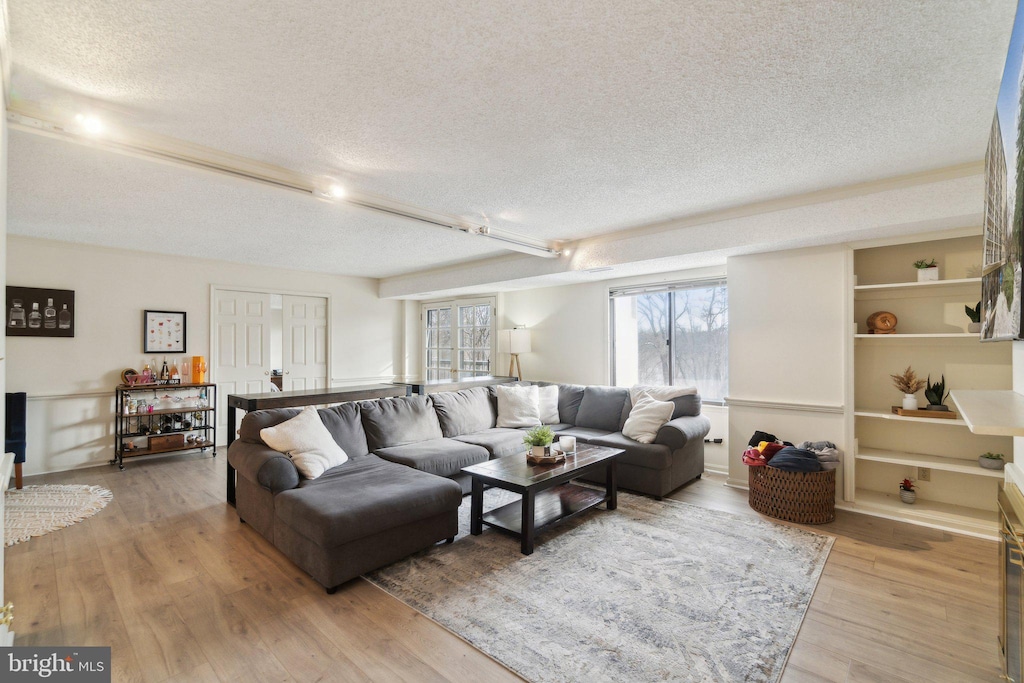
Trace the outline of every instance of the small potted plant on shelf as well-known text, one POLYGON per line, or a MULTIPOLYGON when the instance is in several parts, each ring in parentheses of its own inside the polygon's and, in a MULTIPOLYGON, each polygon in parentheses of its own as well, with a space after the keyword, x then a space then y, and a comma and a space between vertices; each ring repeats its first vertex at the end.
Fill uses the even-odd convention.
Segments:
POLYGON ((904 479, 899 483, 901 501, 906 504, 913 504, 916 500, 916 493, 913 482, 909 479, 904 479))
POLYGON ((922 259, 914 262, 914 266, 917 270, 918 282, 936 281, 939 280, 939 274, 938 265, 934 258, 929 260, 922 259))
POLYGON ((968 333, 980 333, 981 329, 981 303, 980 300, 974 308, 973 308, 965 304, 965 312, 970 321, 968 328, 968 333))
POLYGON ((927 388, 925 390, 925 396, 930 404, 925 409, 936 411, 949 411, 948 406, 944 405, 944 400, 948 397, 948 393, 945 389, 944 374, 941 379, 934 384, 930 382, 930 374, 926 381, 927 388))
POLYGON ((926 386, 926 381, 918 379, 915 373, 909 365, 902 374, 896 375, 890 375, 896 388, 904 394, 902 405, 903 410, 916 410, 918 407, 918 401, 915 394, 926 386))
POLYGON ((1005 463, 1003 454, 998 454, 990 452, 987 452, 979 456, 978 461, 980 466, 986 469, 999 470, 1003 469, 1005 463))
POLYGON ((523 439, 524 443, 531 446, 532 455, 536 458, 551 457, 551 445, 554 439, 554 432, 549 426, 539 426, 531 429, 527 432, 523 439))

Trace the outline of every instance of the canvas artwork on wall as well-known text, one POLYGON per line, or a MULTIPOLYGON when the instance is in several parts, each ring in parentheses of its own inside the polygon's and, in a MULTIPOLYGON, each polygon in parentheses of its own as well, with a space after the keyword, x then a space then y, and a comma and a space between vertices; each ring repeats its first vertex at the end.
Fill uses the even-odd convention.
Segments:
POLYGON ((996 113, 993 119, 986 156, 986 190, 984 224, 984 263, 982 277, 982 341, 1022 339, 1021 319, 1022 291, 1021 257, 1024 238, 1024 125, 1022 118, 1022 63, 1024 59, 1024 21, 1018 7, 997 101, 996 113))
POLYGON ((7 336, 54 337, 75 337, 75 292, 71 290, 63 290, 10 286, 6 286, 7 298, 6 331, 7 336))

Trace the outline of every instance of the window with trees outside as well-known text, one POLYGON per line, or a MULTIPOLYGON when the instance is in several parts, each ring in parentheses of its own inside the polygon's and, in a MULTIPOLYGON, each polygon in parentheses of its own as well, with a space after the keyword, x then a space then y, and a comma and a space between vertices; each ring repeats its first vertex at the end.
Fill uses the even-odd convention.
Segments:
POLYGON ((696 386, 704 401, 713 403, 725 401, 728 384, 728 300, 725 279, 718 279, 651 287, 624 288, 611 291, 611 332, 613 343, 612 361, 613 383, 619 386, 638 384, 696 386))
POLYGON ((424 376, 427 381, 454 381, 471 377, 492 375, 494 352, 494 298, 437 302, 422 305, 421 317, 424 327, 424 376))

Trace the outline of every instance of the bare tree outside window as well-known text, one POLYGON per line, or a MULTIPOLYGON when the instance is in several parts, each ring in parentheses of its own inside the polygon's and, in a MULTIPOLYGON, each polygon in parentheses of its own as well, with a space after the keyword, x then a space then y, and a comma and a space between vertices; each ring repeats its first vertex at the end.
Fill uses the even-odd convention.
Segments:
POLYGON ((727 290, 724 283, 716 281, 705 286, 696 286, 668 291, 618 295, 613 297, 613 334, 615 353, 613 365, 615 382, 620 385, 642 384, 696 386, 705 400, 722 400, 727 393, 728 375, 728 311, 727 290))

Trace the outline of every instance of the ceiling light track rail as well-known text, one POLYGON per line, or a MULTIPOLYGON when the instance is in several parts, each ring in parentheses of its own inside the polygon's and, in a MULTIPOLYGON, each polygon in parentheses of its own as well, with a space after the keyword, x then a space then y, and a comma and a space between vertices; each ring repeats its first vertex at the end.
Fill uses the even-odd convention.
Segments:
POLYGON ((294 180, 207 159, 139 141, 118 140, 112 137, 99 137, 82 134, 61 123, 9 109, 7 116, 9 124, 14 129, 47 136, 83 145, 138 157, 150 158, 173 164, 217 173, 314 196, 320 200, 335 201, 393 216, 492 240, 501 244, 503 248, 543 258, 558 258, 562 254, 561 250, 536 244, 495 230, 485 225, 476 225, 429 212, 419 212, 412 207, 406 208, 395 202, 354 193, 334 198, 320 186, 319 179, 304 179, 296 173, 294 180))

